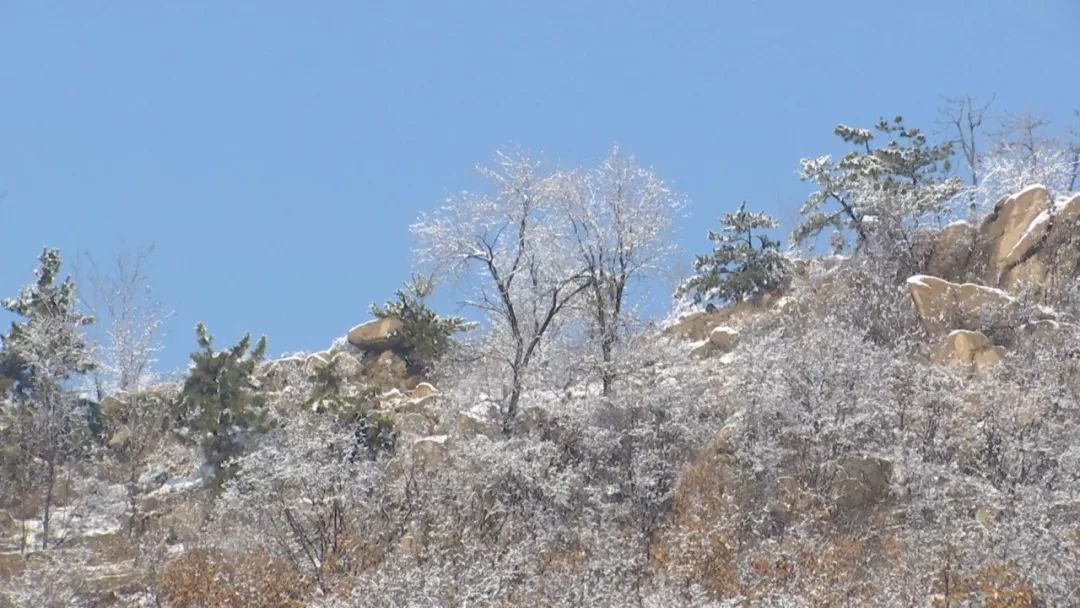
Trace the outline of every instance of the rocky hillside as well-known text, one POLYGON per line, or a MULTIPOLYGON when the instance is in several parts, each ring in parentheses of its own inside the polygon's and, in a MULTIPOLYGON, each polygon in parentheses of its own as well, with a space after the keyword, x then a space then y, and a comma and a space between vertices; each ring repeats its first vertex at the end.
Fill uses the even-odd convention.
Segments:
POLYGON ((0 575, 7 604, 14 606, 674 606, 1080 606, 1080 329, 1074 317, 1080 312, 1080 195, 1055 200, 1038 185, 1001 200, 977 225, 961 222, 919 233, 909 267, 863 254, 798 261, 788 286, 737 304, 689 313, 666 327, 648 329, 619 348, 611 392, 584 363, 589 356, 572 342, 551 344, 528 370, 519 412, 508 424, 500 366, 507 355, 485 338, 465 341, 435 370, 412 367, 401 319, 381 318, 357 326, 329 350, 263 362, 252 373, 251 389, 265 400, 269 422, 263 435, 246 438, 229 477, 215 486, 199 446, 166 429, 168 414, 148 425, 141 415, 173 404, 185 387, 169 385, 107 399, 101 450, 63 474, 53 519, 53 547, 41 549, 40 496, 29 492, 0 511, 0 575))

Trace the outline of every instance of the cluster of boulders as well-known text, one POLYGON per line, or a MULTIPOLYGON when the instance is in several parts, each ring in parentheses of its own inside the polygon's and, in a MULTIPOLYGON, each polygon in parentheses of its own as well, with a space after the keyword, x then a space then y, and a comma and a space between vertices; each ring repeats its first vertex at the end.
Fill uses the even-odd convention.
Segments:
POLYGON ((1033 186, 998 202, 993 211, 978 228, 963 222, 954 223, 941 231, 929 246, 927 274, 913 276, 907 282, 907 289, 920 322, 927 333, 939 340, 933 351, 933 358, 940 363, 965 366, 978 375, 986 375, 1004 358, 1005 346, 1020 333, 1037 333, 1071 321, 1043 306, 1030 315, 1019 309, 1015 295, 1024 292, 1040 295, 1075 281, 1080 268, 1080 194, 1055 203, 1043 186, 1033 186), (1007 328, 997 335, 987 335, 989 327, 1007 328))
POLYGON ((397 434, 398 445, 410 451, 413 463, 423 468, 438 468, 449 458, 452 438, 501 437, 502 431, 496 407, 491 404, 482 404, 471 410, 445 413, 439 402, 440 392, 421 374, 409 368, 406 359, 409 353, 402 333, 403 323, 394 316, 367 321, 352 328, 346 335, 347 346, 338 346, 325 351, 288 357, 269 362, 259 370, 258 380, 270 391, 290 391, 299 378, 310 378, 321 368, 332 365, 345 381, 345 393, 372 399, 373 408, 392 417, 397 434))
POLYGON ((965 222, 957 222, 945 228, 927 247, 927 273, 951 282, 974 280, 981 284, 1014 292, 1020 289, 1044 290, 1075 279, 1080 257, 1080 194, 1055 202, 1043 186, 1032 186, 997 203, 993 211, 977 228, 965 222))
POLYGON ((317 369, 332 365, 347 382, 386 389, 412 390, 423 380, 422 376, 409 370, 403 350, 402 322, 397 318, 387 317, 360 324, 349 331, 346 340, 353 348, 337 347, 311 354, 286 357, 269 362, 259 370, 259 379, 269 390, 282 390, 291 384, 294 375, 299 374, 310 377, 317 369))
MULTIPOLYGON (((985 375, 1004 359, 1005 351, 1022 336, 1041 335, 1073 320, 1046 307, 1023 311, 1017 297, 1022 293, 1035 295, 1035 300, 1075 283, 1080 272, 1080 194, 1054 201, 1043 186, 1033 186, 1001 200, 978 227, 960 220, 921 240, 914 251, 924 273, 910 277, 905 285, 921 325, 934 341, 930 353, 935 362, 963 367, 977 375, 985 375)), ((775 307, 783 298, 775 293, 721 308, 691 313, 668 328, 666 333, 693 341, 691 352, 696 356, 706 357, 727 354, 739 344, 739 328, 756 315, 775 307)), ((795 275, 804 276, 812 265, 828 271, 833 258, 795 262, 795 275)))
POLYGON ((721 356, 734 350, 740 342, 741 337, 739 327, 755 316, 774 307, 779 299, 779 295, 767 293, 755 298, 718 308, 712 307, 686 315, 665 329, 665 334, 691 341, 691 356, 706 357, 721 356))

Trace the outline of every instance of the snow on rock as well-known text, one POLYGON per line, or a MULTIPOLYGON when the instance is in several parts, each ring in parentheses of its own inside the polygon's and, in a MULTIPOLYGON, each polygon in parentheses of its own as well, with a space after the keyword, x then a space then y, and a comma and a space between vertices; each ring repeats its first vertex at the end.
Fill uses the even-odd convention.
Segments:
POLYGON ((1028 251, 1046 234, 1051 216, 1049 209, 1047 209, 1038 214, 1031 222, 1017 240, 1006 256, 1006 261, 1011 260, 1019 260, 1022 255, 1028 251))
POLYGON ((735 348, 738 344, 740 339, 740 333, 735 329, 728 326, 719 326, 712 329, 708 340, 717 347, 717 349, 723 352, 729 352, 735 348))
POLYGON ((441 393, 431 384, 427 382, 420 382, 412 391, 412 395, 417 398, 424 398, 441 393))
POLYGON ((458 412, 454 420, 455 427, 462 436, 470 438, 482 435, 491 439, 497 439, 503 435, 498 421, 492 414, 490 406, 483 404, 477 404, 470 408, 458 412))
POLYGON ((449 455, 448 435, 432 435, 414 439, 412 446, 412 459, 424 469, 431 470, 437 468, 446 463, 448 459, 449 455))
POLYGON ((933 334, 944 334, 953 329, 979 330, 983 322, 1003 313, 1012 307, 1014 300, 1009 294, 1000 289, 969 283, 957 284, 937 277, 926 275, 915 275, 906 280, 907 290, 914 304, 916 313, 926 330, 933 334))
POLYGON ((1080 220, 1080 193, 1076 193, 1071 198, 1063 197, 1055 209, 1058 217, 1065 220, 1070 221, 1080 220))
POLYGON ((1051 201, 1048 191, 1040 184, 1025 189, 1015 195, 1002 199, 986 219, 980 229, 980 237, 986 249, 987 263, 984 279, 995 285, 1000 284, 1005 272, 1025 259, 1040 240, 1045 237, 1049 226, 1049 216, 1051 201))
POLYGON ((707 339, 693 343, 691 355, 701 357, 707 357, 729 353, 736 348, 740 340, 740 335, 739 331, 729 326, 722 325, 712 328, 707 339))
POLYGON ((197 487, 203 483, 203 477, 197 472, 186 476, 176 477, 169 477, 156 489, 147 494, 148 497, 159 498, 184 492, 197 487))

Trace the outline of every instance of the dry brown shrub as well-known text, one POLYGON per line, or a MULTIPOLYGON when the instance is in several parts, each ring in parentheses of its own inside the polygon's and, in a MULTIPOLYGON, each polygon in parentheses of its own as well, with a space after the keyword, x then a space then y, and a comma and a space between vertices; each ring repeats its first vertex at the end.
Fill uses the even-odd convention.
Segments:
POLYGON ((722 527, 738 513, 737 495, 740 482, 735 471, 736 462, 727 438, 721 432, 709 445, 680 475, 675 489, 670 526, 660 534, 650 550, 650 567, 684 582, 699 584, 716 598, 725 598, 737 596, 741 590, 737 567, 737 552, 733 547, 736 541, 722 527))
POLYGON ((948 591, 933 601, 933 608, 950 608, 956 606, 980 606, 984 608, 1034 608, 1041 604, 1031 585, 1018 574, 1012 564, 993 564, 984 567, 973 575, 957 579, 948 591))
POLYGON ((873 580, 876 575, 873 566, 880 554, 878 543, 866 539, 840 536, 826 539, 786 539, 776 544, 761 548, 745 558, 749 569, 756 579, 743 593, 751 599, 780 595, 794 594, 816 607, 851 605, 872 605, 879 591, 873 580))
POLYGON ((256 552, 230 553, 209 549, 194 549, 166 564, 162 572, 159 587, 169 605, 178 608, 299 608, 311 585, 285 564, 271 555, 256 552))

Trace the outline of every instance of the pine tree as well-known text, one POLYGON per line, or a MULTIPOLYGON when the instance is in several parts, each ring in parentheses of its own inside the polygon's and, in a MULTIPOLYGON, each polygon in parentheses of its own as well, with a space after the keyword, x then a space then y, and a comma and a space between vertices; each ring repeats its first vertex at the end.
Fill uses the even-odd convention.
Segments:
POLYGON ((379 319, 391 317, 399 319, 402 323, 401 333, 403 337, 402 352, 410 371, 417 372, 429 371, 432 365, 448 352, 452 345, 452 335, 468 329, 471 325, 461 317, 441 317, 426 305, 426 299, 433 293, 435 282, 422 276, 414 276, 411 281, 395 292, 396 300, 387 301, 383 306, 371 305, 371 313, 379 319))
POLYGON ((953 142, 930 145, 919 129, 905 126, 902 117, 897 116, 890 122, 882 118, 872 130, 839 125, 834 129, 835 135, 856 148, 836 163, 829 155, 802 160, 801 180, 816 183, 819 189, 807 198, 800 211, 806 218, 792 234, 792 241, 802 242, 831 227, 841 233, 855 233, 858 247, 866 245, 876 233, 902 239, 906 225, 926 215, 945 211, 948 204, 964 186, 959 178, 947 176, 953 151, 953 142), (889 139, 887 144, 876 148, 871 145, 876 132, 889 139))
POLYGON ((60 251, 46 248, 41 255, 36 282, 23 288, 18 297, 4 300, 3 307, 25 320, 13 322, 8 333, 2 337, 3 345, 0 361, 5 387, 11 397, 6 406, 8 423, 3 429, 3 443, 21 452, 32 469, 32 478, 41 485, 43 505, 42 524, 42 546, 47 549, 50 539, 50 521, 54 490, 59 470, 82 452, 91 434, 86 401, 70 388, 71 379, 94 369, 94 363, 81 329, 94 321, 76 311, 75 285, 69 277, 57 285, 62 261, 60 251))
POLYGON ((362 454, 371 461, 377 459, 380 455, 393 452, 398 435, 395 420, 389 415, 374 408, 375 391, 370 386, 359 389, 349 383, 340 368, 338 357, 333 357, 324 364, 315 366, 308 378, 311 387, 309 396, 304 405, 316 413, 334 416, 342 426, 352 428, 354 439, 350 459, 355 460, 362 454))
POLYGON ((726 214, 721 218, 722 230, 718 232, 710 231, 708 238, 717 245, 712 254, 698 256, 694 264, 696 274, 682 285, 677 295, 691 294, 696 302, 715 300, 726 302, 739 302, 758 295, 786 287, 790 279, 787 259, 779 250, 779 243, 760 231, 778 227, 776 220, 764 213, 748 211, 744 201, 736 212, 726 214))
POLYGON ((230 460, 241 454, 250 434, 265 431, 269 426, 266 415, 265 397, 257 391, 253 375, 256 367, 265 354, 267 340, 263 336, 252 348, 250 335, 246 335, 230 349, 214 352, 212 338, 204 324, 200 323, 196 328, 198 343, 201 349, 191 354, 193 364, 181 392, 177 412, 177 421, 187 438, 201 447, 207 464, 212 472, 212 483, 219 485, 233 474, 230 460))

